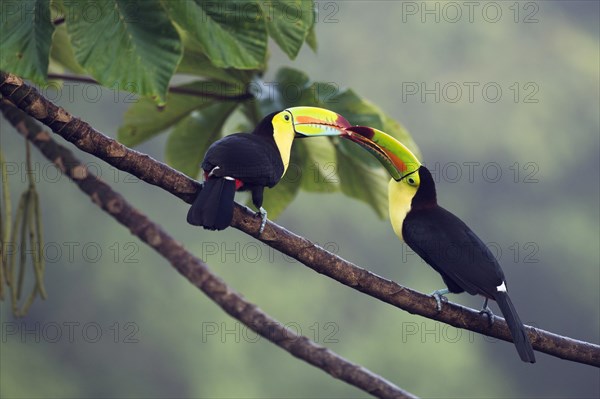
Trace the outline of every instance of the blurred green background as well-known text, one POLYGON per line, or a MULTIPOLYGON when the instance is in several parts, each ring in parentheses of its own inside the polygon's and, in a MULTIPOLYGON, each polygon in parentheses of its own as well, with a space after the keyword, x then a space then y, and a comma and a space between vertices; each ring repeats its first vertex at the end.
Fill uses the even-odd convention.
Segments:
MULTIPOLYGON (((283 64, 305 70, 315 79, 354 89, 408 127, 436 178, 440 203, 461 217, 496 251, 506 274, 514 303, 525 322, 567 336, 598 343, 600 339, 599 123, 599 2, 476 2, 472 12, 461 2, 411 2, 321 1, 317 26, 318 54, 305 48, 293 63, 272 45, 271 76, 283 64)), ((1 304, 0 394, 3 398, 80 397, 84 398, 333 397, 363 397, 367 395, 288 355, 227 316, 160 258, 90 202, 77 188, 34 151, 45 225, 48 301, 36 303, 26 318, 14 320, 6 303, 1 304)), ((538 353, 536 365, 522 364, 511 344, 493 340, 403 312, 334 282, 289 259, 238 231, 208 232, 185 224, 187 205, 162 191, 134 179, 84 154, 78 154, 131 202, 163 226, 248 299, 287 325, 421 397, 460 398, 599 397, 600 371, 538 353)), ((426 293, 443 286, 441 278, 395 237, 388 221, 379 220, 369 207, 339 194, 301 194, 277 222, 376 273, 426 293)), ((126 94, 68 82, 62 92, 49 90, 44 94, 113 138, 127 108, 126 94)), ((10 179, 14 203, 26 182, 22 138, 2 119, 2 148, 12 168, 10 179)), ((163 159, 165 134, 137 148, 159 159, 163 159)), ((478 308, 481 300, 465 294, 448 299, 478 308)))

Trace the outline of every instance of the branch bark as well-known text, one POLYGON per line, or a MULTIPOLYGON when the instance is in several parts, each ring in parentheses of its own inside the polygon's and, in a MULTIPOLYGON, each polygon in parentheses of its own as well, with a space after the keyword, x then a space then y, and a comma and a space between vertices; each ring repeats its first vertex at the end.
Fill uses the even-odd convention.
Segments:
MULTIPOLYGON (((348 286, 408 312, 509 342, 513 342, 505 321, 500 317, 490 326, 487 317, 474 310, 451 302, 445 303, 442 311, 438 312, 433 298, 383 278, 355 265, 270 221, 258 239, 316 271, 348 286)), ((125 146, 93 129, 89 124, 72 116, 40 95, 35 89, 16 76, 0 71, 0 93, 30 115, 50 127, 53 131, 74 144, 80 149, 93 155, 121 170, 128 172, 142 180, 161 188, 191 204, 200 184, 168 166, 125 146)), ((563 359, 600 367, 600 346, 556 334, 526 325, 527 332, 535 350, 563 359)), ((261 220, 247 207, 236 204, 232 226, 256 238, 261 220)))
POLYGON ((352 363, 330 350, 291 330, 242 297, 211 271, 204 262, 187 251, 159 225, 153 222, 145 215, 136 209, 106 183, 90 173, 85 164, 81 163, 70 151, 53 141, 50 135, 30 117, 6 99, 0 99, 0 109, 8 121, 35 146, 101 208, 162 256, 182 275, 191 283, 198 288, 230 315, 273 343, 295 356, 341 380, 379 398, 417 398, 412 394, 403 390, 390 382, 359 365, 352 363))

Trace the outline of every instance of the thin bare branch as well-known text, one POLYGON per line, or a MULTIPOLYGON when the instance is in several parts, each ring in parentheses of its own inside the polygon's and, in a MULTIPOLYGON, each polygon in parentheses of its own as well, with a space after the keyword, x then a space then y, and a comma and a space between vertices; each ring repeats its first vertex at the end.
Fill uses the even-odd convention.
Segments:
MULTIPOLYGON (((210 91, 205 91, 183 87, 171 86, 167 90, 172 93, 188 95, 197 97, 208 98, 223 101, 231 101, 238 102, 253 99, 253 95, 250 93, 244 93, 236 95, 231 95, 221 94, 210 91)), ((99 85, 100 83, 91 77, 67 74, 52 73, 48 73, 48 79, 78 82, 82 83, 99 85)))
POLYGON ((187 251, 163 229, 130 204, 107 184, 90 173, 85 164, 81 163, 69 150, 56 143, 33 119, 3 98, 0 102, 0 109, 8 121, 35 146, 101 208, 166 259, 182 275, 191 283, 198 288, 230 315, 246 325, 254 331, 291 354, 343 381, 377 397, 384 398, 416 398, 415 396, 359 365, 352 363, 330 350, 291 330, 242 297, 211 271, 204 262, 187 251))
MULTIPOLYGON (((466 329, 512 343, 510 332, 504 320, 498 317, 491 327, 487 317, 474 310, 448 302, 439 313, 433 298, 383 278, 355 265, 270 221, 259 239, 268 245, 297 260, 316 271, 355 289, 401 309, 460 328, 466 329)), ((95 130, 87 123, 72 116, 43 97, 37 91, 15 75, 0 72, 0 92, 27 113, 48 126, 55 132, 81 149, 124 171, 128 172, 142 180, 162 188, 189 203, 194 199, 200 184, 177 171, 143 154, 128 148, 95 130)), ((556 334, 537 328, 526 326, 529 337, 535 350, 563 359, 600 367, 600 346, 556 334)), ((256 238, 261 220, 247 207, 236 204, 232 226, 256 238)))

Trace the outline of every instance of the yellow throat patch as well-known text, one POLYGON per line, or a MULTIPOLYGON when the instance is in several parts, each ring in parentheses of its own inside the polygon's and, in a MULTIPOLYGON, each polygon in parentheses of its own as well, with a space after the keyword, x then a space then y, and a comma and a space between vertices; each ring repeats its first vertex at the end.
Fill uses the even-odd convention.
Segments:
POLYGON ((284 116, 285 111, 275 115, 272 121, 273 129, 273 137, 281 156, 284 167, 284 175, 289 165, 292 144, 295 136, 295 132, 291 120, 285 120, 284 116))

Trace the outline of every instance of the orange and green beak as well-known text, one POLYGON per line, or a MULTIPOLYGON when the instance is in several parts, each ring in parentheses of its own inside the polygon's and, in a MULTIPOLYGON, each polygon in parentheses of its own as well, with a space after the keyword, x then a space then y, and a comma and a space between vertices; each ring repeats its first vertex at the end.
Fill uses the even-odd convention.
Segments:
POLYGON ((323 108, 302 106, 285 109, 292 115, 294 128, 297 137, 332 136, 339 136, 345 133, 345 129, 351 127, 351 124, 342 116, 332 111, 323 108))
POLYGON ((377 158, 390 174, 394 180, 399 181, 408 175, 416 171, 422 165, 417 158, 409 149, 393 137, 377 129, 364 126, 354 126, 345 129, 345 133, 341 136, 358 144, 364 148, 377 158))

